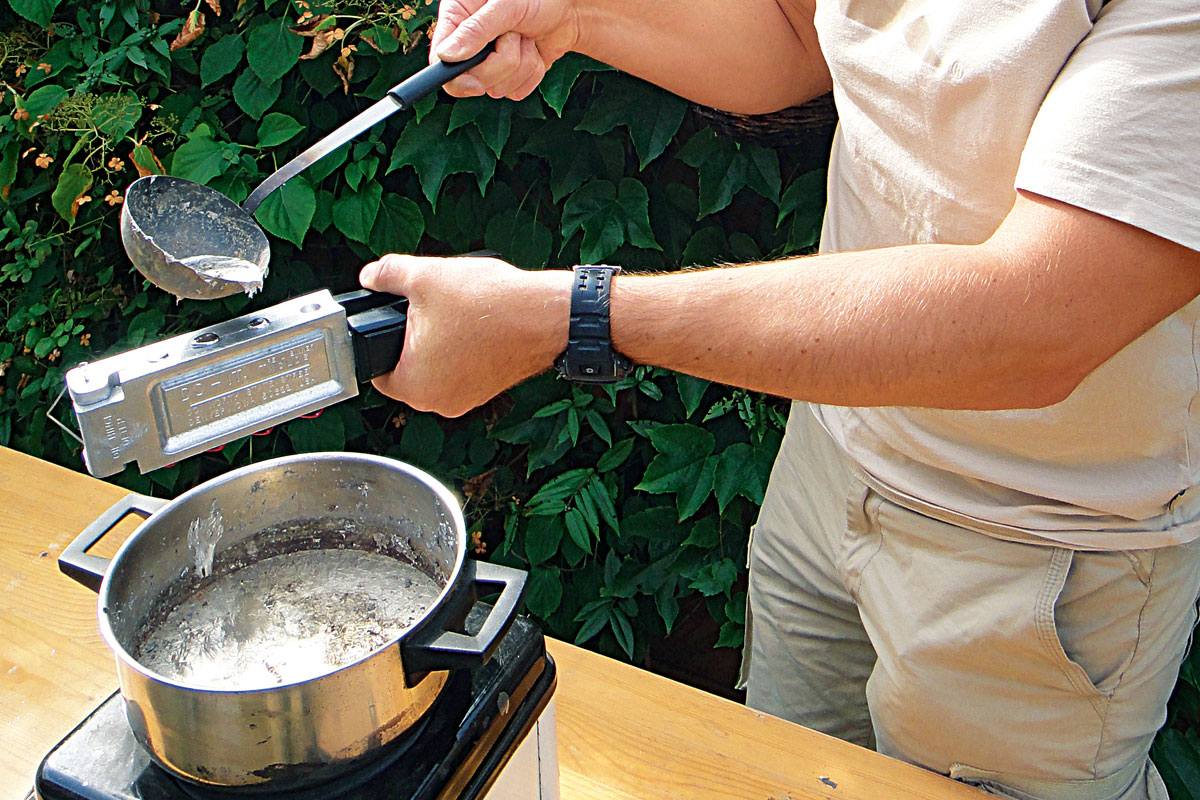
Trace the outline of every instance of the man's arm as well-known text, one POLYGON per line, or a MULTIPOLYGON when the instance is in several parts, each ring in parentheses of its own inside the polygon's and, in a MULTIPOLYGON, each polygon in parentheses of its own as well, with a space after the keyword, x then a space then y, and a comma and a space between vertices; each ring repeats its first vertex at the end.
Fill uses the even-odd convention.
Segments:
MULTIPOLYGON (((1021 195, 999 230, 979 245, 920 245, 792 259, 750 266, 651 276, 622 275, 613 282, 612 328, 615 347, 636 361, 791 398, 851 406, 900 405, 956 409, 1036 408, 1062 401, 1094 368, 1200 293, 1200 254, 1135 227, 1039 196, 1021 195)), ((571 275, 564 271, 526 272, 491 259, 437 259, 392 255, 363 268, 362 285, 410 297, 410 326, 397 371, 375 381, 381 391, 421 409, 457 416, 525 378, 549 368, 566 343, 571 275)))
POLYGON ((446 86, 450 93, 460 96, 481 95, 520 99, 532 92, 550 65, 567 51, 579 51, 699 103, 739 113, 763 113, 799 104, 828 90, 831 83, 812 22, 815 0, 517 0, 442 0, 430 56, 452 61, 469 57, 496 38, 496 52, 478 67, 446 86))

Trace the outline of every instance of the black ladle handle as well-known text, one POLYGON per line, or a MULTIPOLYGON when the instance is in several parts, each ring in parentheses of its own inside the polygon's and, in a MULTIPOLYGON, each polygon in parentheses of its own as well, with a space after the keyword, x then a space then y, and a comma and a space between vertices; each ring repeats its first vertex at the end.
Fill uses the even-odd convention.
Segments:
POLYGON ((485 60, 495 50, 495 41, 488 43, 479 53, 465 60, 454 62, 438 62, 430 65, 389 90, 388 94, 400 103, 401 110, 408 108, 427 95, 485 60))

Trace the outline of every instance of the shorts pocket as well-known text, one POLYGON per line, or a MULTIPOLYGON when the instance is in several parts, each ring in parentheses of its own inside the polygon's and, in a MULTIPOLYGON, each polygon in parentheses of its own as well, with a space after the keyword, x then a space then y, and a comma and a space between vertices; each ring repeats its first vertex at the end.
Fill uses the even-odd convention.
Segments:
POLYGON ((1040 642, 1074 688, 1096 705, 1101 706, 1114 694, 1138 649, 1142 613, 1150 597, 1150 575, 1154 557, 1132 552, 1087 552, 1055 548, 1036 612, 1036 623, 1040 642))

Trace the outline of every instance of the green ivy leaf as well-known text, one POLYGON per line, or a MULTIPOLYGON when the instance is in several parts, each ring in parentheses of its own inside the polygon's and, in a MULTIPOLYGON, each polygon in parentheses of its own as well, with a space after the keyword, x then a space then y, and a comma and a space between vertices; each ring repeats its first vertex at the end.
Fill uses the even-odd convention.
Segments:
POLYGON ((559 569, 554 567, 535 567, 530 570, 525 599, 525 606, 533 614, 544 619, 554 613, 560 607, 563 594, 563 583, 559 569))
POLYGON ((619 644, 629 658, 633 659, 634 641, 633 630, 628 618, 620 609, 614 607, 609 610, 609 621, 614 634, 619 644))
POLYGON ((704 393, 710 385, 710 381, 676 372, 675 376, 677 390, 684 406, 685 418, 691 417, 702 401, 704 393))
POLYGON ((575 617, 575 621, 583 623, 574 640, 575 645, 582 644, 597 635, 609 622, 609 610, 614 606, 611 599, 604 598, 586 604, 575 617))
POLYGON ((67 91, 63 87, 55 85, 48 85, 37 88, 20 101, 20 107, 24 109, 29 113, 30 117, 26 124, 31 124, 36 118, 53 110, 67 95, 67 91))
POLYGON ((389 253, 414 253, 425 230, 425 220, 420 208, 416 203, 401 195, 389 192, 383 195, 376 218, 370 233, 369 246, 376 255, 383 255, 389 253))
POLYGON ((538 515, 530 518, 525 532, 525 552, 530 564, 535 565, 541 564, 553 557, 557 553, 565 531, 563 517, 546 515, 538 515))
POLYGON ((468 124, 474 125, 484 142, 498 159, 511 132, 511 127, 515 104, 510 101, 494 99, 486 96, 457 99, 453 105, 447 129, 449 133, 468 124))
POLYGON ((445 434, 440 425, 429 414, 412 414, 403 428, 399 449, 400 458, 420 466, 433 466, 442 454, 445 442, 445 434))
POLYGON ((272 84, 278 81, 293 67, 297 64, 303 49, 303 39, 288 28, 282 19, 271 21, 256 28, 249 33, 247 44, 247 58, 250 67, 264 84, 272 84))
POLYGON ((367 244, 381 207, 383 190, 379 183, 373 180, 363 185, 356 191, 344 192, 335 200, 332 211, 334 225, 349 239, 367 244))
POLYGON ((656 607, 664 623, 667 633, 671 632, 674 622, 678 616, 680 609, 675 593, 676 587, 672 580, 668 585, 665 585, 655 593, 655 601, 656 607))
POLYGON ((1180 731, 1168 727, 1160 731, 1152 749, 1153 759, 1167 785, 1172 800, 1200 800, 1200 737, 1194 729, 1180 731))
POLYGON ((687 537, 682 543, 683 547, 692 546, 707 551, 716 546, 720 540, 720 529, 716 515, 708 515, 692 525, 687 537))
POLYGON ((617 188, 605 180, 591 181, 572 194, 564 206, 562 218, 562 235, 567 240, 582 228, 581 258, 584 263, 596 263, 606 258, 627 242, 643 249, 660 249, 651 231, 648 214, 648 194, 643 184, 632 178, 624 178, 617 188))
POLYGON ((229 165, 226 155, 229 146, 214 139, 207 125, 199 125, 186 142, 176 150, 171 163, 171 172, 174 176, 204 184, 222 174, 229 165))
POLYGON ((113 139, 121 139, 134 128, 141 116, 143 109, 143 101, 134 94, 117 93, 103 95, 91 109, 91 119, 98 129, 113 139))
POLYGON ((509 208, 491 217, 485 230, 484 243, 486 248, 500 253, 501 257, 513 264, 527 268, 542 268, 549 262, 554 238, 546 226, 516 208, 509 208))
POLYGON ((74 222, 78 208, 76 201, 92 186, 93 180, 91 172, 83 165, 79 163, 68 164, 60 176, 51 197, 52 204, 61 217, 69 223, 74 222))
POLYGON ((682 264, 689 266, 712 266, 727 260, 728 242, 723 228, 719 225, 714 224, 696 230, 689 238, 684 248, 681 259, 682 264))
POLYGON ((757 448, 745 443, 736 443, 727 447, 719 456, 714 474, 714 489, 718 503, 721 512, 738 493, 757 504, 762 503, 774 455, 768 448, 757 448))
POLYGON ((590 479, 594 471, 587 468, 580 468, 566 471, 547 482, 530 498, 526 505, 527 511, 532 514, 557 514, 561 512, 567 500, 577 494, 590 479))
POLYGON ((705 459, 701 466, 695 482, 691 487, 679 490, 676 494, 676 504, 680 522, 689 518, 697 512, 712 492, 714 482, 717 459, 713 456, 705 459))
POLYGON ((729 621, 722 624, 717 642, 712 646, 715 648, 727 647, 740 648, 744 645, 744 625, 729 621))
POLYGON ((729 621, 736 623, 740 626, 744 625, 746 616, 747 596, 747 592, 738 592, 731 597, 727 602, 724 609, 725 615, 729 621))
POLYGON ((707 597, 723 594, 728 597, 737 577, 738 569, 736 563, 728 558, 723 558, 715 562, 703 565, 689 587, 695 589, 707 597))
POLYGON ((268 196, 256 211, 255 217, 266 231, 289 241, 302 248, 305 235, 312 222, 316 207, 316 194, 310 183, 301 175, 293 178, 268 196))
POLYGON ((739 189, 746 186, 773 202, 779 203, 780 178, 778 156, 773 150, 753 145, 740 145, 728 138, 715 135, 709 127, 691 136, 679 153, 679 158, 699 171, 699 218, 721 210, 728 206, 739 189))
POLYGON ((306 128, 290 115, 276 112, 265 115, 258 129, 258 146, 263 148, 276 146, 292 139, 306 128))
POLYGON ((598 476, 593 476, 580 496, 582 500, 587 500, 591 506, 595 508, 598 515, 614 533, 620 534, 620 528, 616 510, 613 499, 608 490, 598 476))
POLYGON ((143 144, 138 144, 132 148, 130 156, 135 165, 146 174, 165 174, 162 165, 154 154, 150 147, 143 144))
POLYGON ((310 181, 315 185, 319 183, 334 172, 346 162, 352 145, 348 143, 339 147, 316 162, 306 170, 306 174, 310 181))
POLYGON ((566 54, 553 64, 539 84, 539 90, 546 103, 561 117, 571 90, 580 75, 586 71, 610 71, 614 69, 579 53, 570 52, 566 54))
POLYGON ((235 34, 227 34, 212 44, 205 48, 200 62, 200 73, 201 86, 206 86, 226 76, 239 66, 245 50, 245 46, 241 37, 235 34))
POLYGON ((11 186, 15 180, 17 171, 19 148, 17 139, 10 139, 0 150, 0 194, 7 187, 11 186))
POLYGON ((562 124, 545 124, 532 134, 520 152, 532 154, 546 161, 550 166, 552 199, 556 203, 591 179, 595 178, 619 180, 624 171, 625 154, 620 142, 612 137, 599 137, 575 129, 582 117, 580 113, 567 114, 562 124))
POLYGON ((570 539, 582 550, 587 553, 592 553, 591 535, 582 513, 578 508, 571 508, 565 514, 564 521, 570 539))
POLYGON ((344 424, 340 415, 326 412, 317 417, 309 419, 295 419, 284 426, 288 437, 297 453, 339 451, 344 450, 346 438, 344 424))
POLYGON ((826 174, 825 170, 814 170, 800 176, 791 182, 781 197, 776 227, 782 226, 788 215, 792 215, 785 248, 789 253, 808 249, 818 242, 824 215, 826 174))
POLYGON ((9 4, 14 11, 21 16, 43 28, 48 26, 54 12, 61 0, 9 0, 9 4))
POLYGON ((387 173, 405 166, 412 166, 417 174, 425 197, 435 210, 441 186, 448 175, 466 172, 475 175, 481 194, 485 190, 495 171, 496 157, 483 141, 475 127, 464 127, 452 132, 448 130, 450 111, 446 105, 439 105, 422 119, 414 118, 407 123, 392 153, 387 173))
POLYGON ((694 487, 701 474, 704 463, 715 449, 715 438, 710 432, 696 425, 684 424, 666 424, 650 430, 648 436, 658 453, 647 468, 642 480, 635 488, 652 493, 680 492, 694 487))
POLYGON ((626 127, 639 157, 639 169, 643 169, 664 152, 683 122, 688 106, 684 99, 646 82, 628 75, 618 75, 606 79, 603 93, 590 106, 578 128, 599 135, 607 134, 619 126, 626 127))
POLYGON ((269 83, 264 83, 253 70, 244 70, 239 75, 233 86, 233 97, 239 108, 255 120, 261 119, 263 115, 279 98, 283 82, 279 80, 269 83))
POLYGON ((609 471, 621 465, 631 454, 635 441, 634 437, 628 437, 615 444, 598 459, 596 466, 596 470, 601 473, 609 471))

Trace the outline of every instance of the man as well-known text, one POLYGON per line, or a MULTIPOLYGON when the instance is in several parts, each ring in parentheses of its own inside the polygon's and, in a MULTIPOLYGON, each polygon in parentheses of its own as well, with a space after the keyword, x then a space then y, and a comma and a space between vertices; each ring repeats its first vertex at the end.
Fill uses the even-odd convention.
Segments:
POLYGON ((525 97, 564 51, 578 50, 703 104, 751 114, 798 104, 833 87, 841 121, 832 154, 822 256, 658 277, 600 274, 577 287, 570 272, 526 273, 494 260, 440 260, 391 255, 363 269, 364 286, 408 295, 412 305, 404 356, 379 389, 417 407, 458 415, 549 365, 567 348, 571 298, 599 321, 599 331, 575 331, 565 362, 608 373, 602 295, 611 294, 611 345, 630 360, 797 399, 751 546, 747 671, 749 704, 1014 798, 1166 798, 1162 782, 1147 757, 1192 630, 1200 584, 1199 418, 1200 365, 1195 350, 1200 300, 1200 10, 1189 0, 745 0, 443 0, 432 50, 445 61, 465 58, 496 38, 496 53, 449 87, 453 94, 525 97), (600 345, 580 354, 578 340, 600 345))

